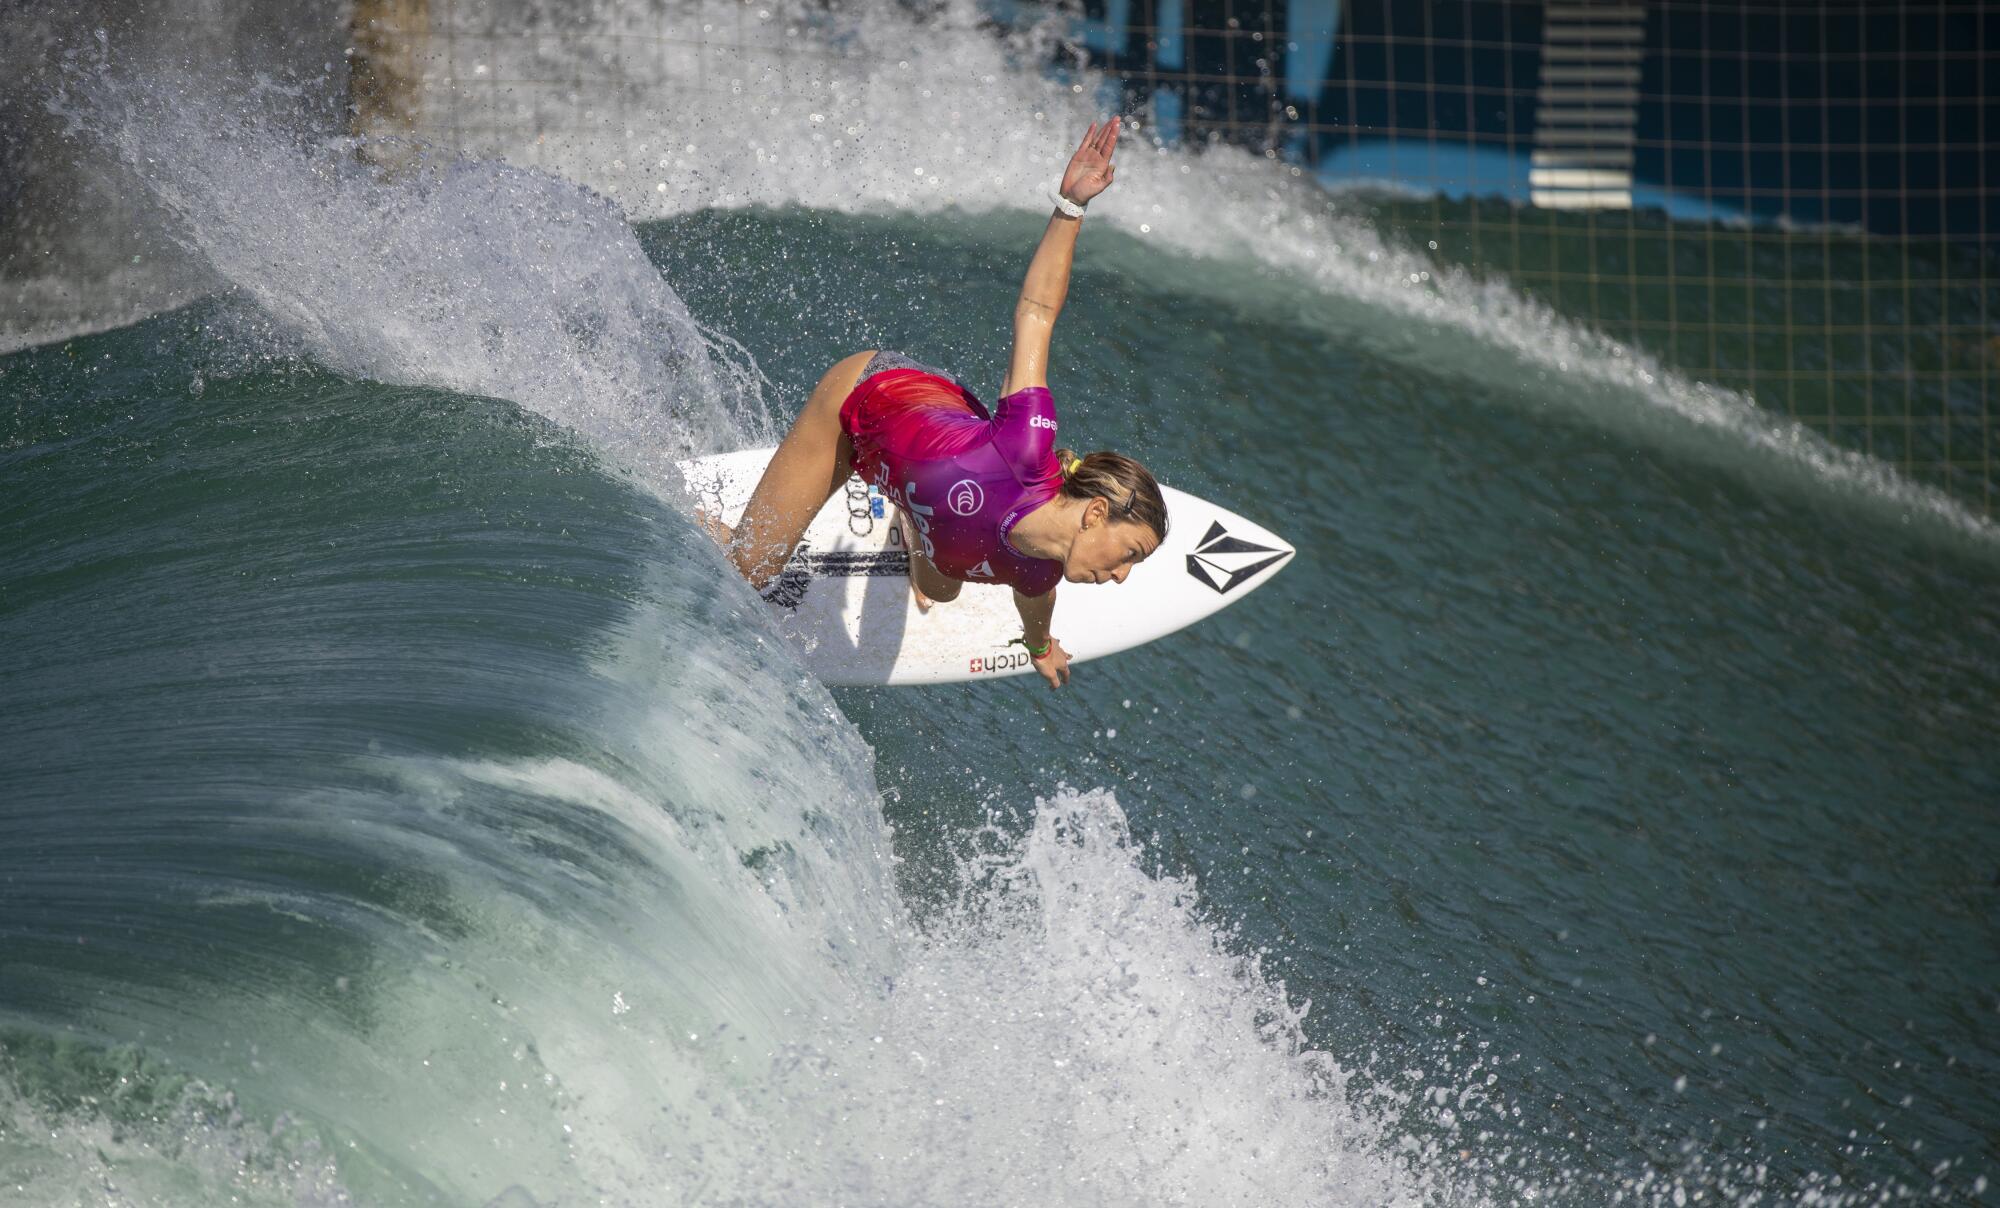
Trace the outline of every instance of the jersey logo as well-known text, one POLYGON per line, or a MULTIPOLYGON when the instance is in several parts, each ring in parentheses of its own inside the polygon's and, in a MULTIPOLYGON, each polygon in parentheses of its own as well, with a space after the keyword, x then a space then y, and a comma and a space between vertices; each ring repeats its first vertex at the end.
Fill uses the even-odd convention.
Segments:
POLYGON ((1029 422, 1030 427, 1045 428, 1051 431, 1057 430, 1058 424, 1054 419, 1037 415, 1030 417, 1029 422))
POLYGON ((977 481, 968 478, 961 480, 953 485, 947 495, 947 501, 952 511, 961 516, 971 516, 980 510, 984 503, 983 490, 977 481))
POLYGON ((995 577, 995 572, 991 566, 989 559, 982 561, 976 566, 967 571, 967 577, 991 579, 995 577))
POLYGON ((934 514, 935 508, 918 503, 915 481, 905 482, 904 492, 906 497, 901 502, 917 530, 920 545, 926 558, 935 559, 936 553, 930 530, 930 517, 934 514))

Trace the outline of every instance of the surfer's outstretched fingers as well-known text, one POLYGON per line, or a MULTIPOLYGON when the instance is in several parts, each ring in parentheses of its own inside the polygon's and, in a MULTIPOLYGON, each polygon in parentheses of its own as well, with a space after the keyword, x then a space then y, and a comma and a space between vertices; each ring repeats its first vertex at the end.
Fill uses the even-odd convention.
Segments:
POLYGON ((711 515, 705 511, 696 508, 695 517, 697 522, 719 546, 726 550, 730 549, 734 538, 732 529, 721 521, 719 517, 711 515))
POLYGON ((1067 684, 1070 674, 1068 654, 1061 646, 1059 641, 1051 636, 1049 653, 1042 658, 1033 661, 1034 668, 1042 677, 1052 690, 1067 684))

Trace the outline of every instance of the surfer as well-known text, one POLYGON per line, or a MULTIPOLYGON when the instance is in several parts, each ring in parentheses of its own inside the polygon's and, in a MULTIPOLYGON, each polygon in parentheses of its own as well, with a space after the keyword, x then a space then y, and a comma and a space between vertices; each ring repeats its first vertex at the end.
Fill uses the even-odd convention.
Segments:
POLYGON ((898 506, 919 607, 953 600, 967 581, 1010 585, 1022 623, 1021 643, 1051 688, 1067 683, 1070 657, 1050 630, 1057 584, 1120 582, 1165 539, 1166 506, 1155 479, 1138 463, 1113 452, 1097 452, 1081 458, 1055 446, 1058 423, 1046 379, 1052 328, 1066 297, 1077 236, 1087 203, 1111 184, 1119 118, 1090 127, 1063 174, 1052 215, 1027 270, 1016 304, 1009 366, 993 413, 950 375, 896 353, 871 349, 846 357, 826 372, 767 467, 736 529, 704 519, 744 578, 760 590, 778 575, 818 510, 856 472, 898 506))

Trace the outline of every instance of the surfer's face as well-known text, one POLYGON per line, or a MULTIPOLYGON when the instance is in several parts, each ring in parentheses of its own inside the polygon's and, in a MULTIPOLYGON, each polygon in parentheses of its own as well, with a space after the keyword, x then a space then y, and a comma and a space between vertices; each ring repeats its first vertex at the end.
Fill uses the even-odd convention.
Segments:
POLYGON ((1081 530, 1073 543, 1065 568, 1065 577, 1069 582, 1086 583, 1123 582, 1133 568, 1156 549, 1161 538, 1148 526, 1138 522, 1107 520, 1108 509, 1101 500, 1092 500, 1085 512, 1081 530))

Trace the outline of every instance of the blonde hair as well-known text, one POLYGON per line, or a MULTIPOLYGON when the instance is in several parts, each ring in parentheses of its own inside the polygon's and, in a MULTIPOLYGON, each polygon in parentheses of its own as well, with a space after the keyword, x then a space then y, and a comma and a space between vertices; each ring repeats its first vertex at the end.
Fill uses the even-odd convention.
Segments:
POLYGON ((1108 503, 1110 519, 1132 521, 1149 526, 1162 541, 1167 535, 1167 512, 1164 498, 1154 477, 1138 462, 1114 452, 1098 451, 1080 458, 1068 449, 1056 449, 1064 480, 1060 493, 1069 498, 1079 500, 1102 498, 1108 503))

